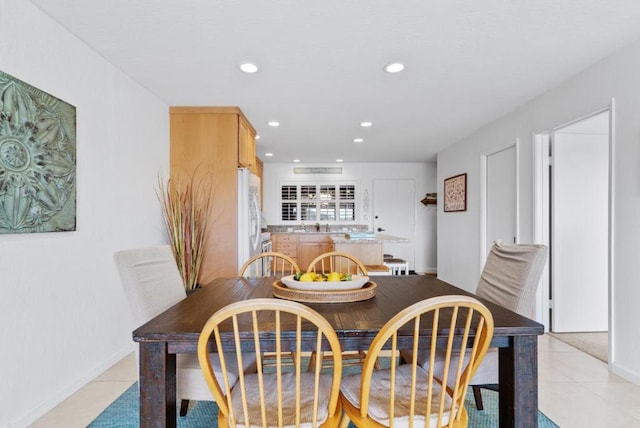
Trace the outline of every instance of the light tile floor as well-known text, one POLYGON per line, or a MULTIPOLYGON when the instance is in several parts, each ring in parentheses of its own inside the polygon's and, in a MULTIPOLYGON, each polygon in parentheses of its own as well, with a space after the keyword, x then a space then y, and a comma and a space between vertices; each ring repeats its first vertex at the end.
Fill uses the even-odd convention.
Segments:
MULTIPOLYGON (((605 363, 548 335, 539 337, 539 409, 562 428, 605 427, 640 427, 640 386, 632 384, 609 372, 605 363)), ((32 427, 61 428, 85 427, 105 408, 137 379, 135 362, 133 354, 124 359, 52 410, 36 422, 32 427)))

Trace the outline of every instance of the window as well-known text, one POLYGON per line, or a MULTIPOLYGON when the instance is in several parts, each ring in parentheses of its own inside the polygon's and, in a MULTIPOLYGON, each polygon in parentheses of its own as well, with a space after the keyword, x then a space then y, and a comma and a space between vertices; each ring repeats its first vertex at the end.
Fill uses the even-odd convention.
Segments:
POLYGON ((355 184, 286 184, 281 186, 281 221, 304 222, 352 222, 356 221, 355 184))

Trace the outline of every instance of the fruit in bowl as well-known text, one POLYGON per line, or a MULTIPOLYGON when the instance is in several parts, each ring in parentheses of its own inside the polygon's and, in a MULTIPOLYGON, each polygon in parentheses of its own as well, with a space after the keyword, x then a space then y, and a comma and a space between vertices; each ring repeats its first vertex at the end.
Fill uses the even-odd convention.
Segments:
POLYGON ((333 291, 348 290, 360 288, 366 284, 369 280, 368 276, 364 276, 332 272, 326 274, 311 272, 300 272, 295 275, 286 276, 281 278, 280 281, 289 288, 300 290, 325 291, 333 291))
POLYGON ((293 277, 293 279, 302 282, 327 282, 348 281, 352 281, 352 274, 343 274, 336 272, 331 272, 327 274, 312 272, 297 272, 293 277))

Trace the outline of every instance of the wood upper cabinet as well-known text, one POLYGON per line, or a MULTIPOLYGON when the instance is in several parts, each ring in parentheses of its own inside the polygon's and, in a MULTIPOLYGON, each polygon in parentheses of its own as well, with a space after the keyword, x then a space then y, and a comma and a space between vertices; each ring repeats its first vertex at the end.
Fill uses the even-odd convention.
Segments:
MULTIPOLYGON (((205 253, 200 275, 199 283, 205 284, 218 277, 227 276, 236 276, 238 271, 238 215, 237 172, 242 144, 247 138, 252 138, 253 167, 255 168, 255 131, 238 107, 170 107, 170 176, 175 180, 187 178, 195 172, 199 175, 208 175, 212 181, 214 197, 205 245, 205 253)), ((251 155, 244 153, 245 159, 250 159, 251 155)))
POLYGON ((256 171, 256 145, 255 140, 256 132, 246 119, 244 116, 240 116, 238 125, 239 127, 239 140, 238 145, 239 149, 238 162, 238 166, 246 168, 250 170, 255 174, 258 175, 256 171))

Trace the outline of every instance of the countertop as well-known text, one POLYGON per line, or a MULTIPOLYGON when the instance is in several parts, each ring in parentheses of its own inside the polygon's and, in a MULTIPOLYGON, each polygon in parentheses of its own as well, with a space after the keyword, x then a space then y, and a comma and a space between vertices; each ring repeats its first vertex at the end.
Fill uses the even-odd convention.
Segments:
POLYGON ((409 242, 409 239, 385 234, 375 234, 375 238, 361 239, 350 239, 345 236, 348 232, 328 231, 330 232, 322 231, 297 231, 295 230, 291 232, 285 231, 271 231, 271 235, 285 234, 318 235, 329 235, 333 242, 333 243, 348 244, 365 244, 388 243, 405 243, 409 242))
POLYGON ((350 239, 346 238, 344 235, 340 236, 330 236, 334 244, 338 243, 341 244, 368 244, 391 243, 406 243, 410 241, 406 238, 398 237, 390 235, 382 234, 376 234, 375 238, 361 239, 350 239))

